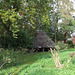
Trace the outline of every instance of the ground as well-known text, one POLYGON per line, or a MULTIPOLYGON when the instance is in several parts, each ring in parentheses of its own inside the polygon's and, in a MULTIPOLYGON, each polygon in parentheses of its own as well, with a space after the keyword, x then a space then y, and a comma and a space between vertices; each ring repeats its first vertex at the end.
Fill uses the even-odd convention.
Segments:
MULTIPOLYGON (((65 68, 65 67, 61 69, 57 68, 55 68, 54 60, 53 60, 51 52, 44 52, 30 53, 25 54, 22 52, 15 52, 14 55, 14 61, 10 62, 12 63, 6 64, 4 66, 0 71, 0 75, 75 75, 75 58, 72 58, 71 62, 70 63, 68 68, 65 68)), ((64 50, 59 52, 60 60, 61 63, 65 65, 68 59, 69 59, 69 55, 68 54, 75 52, 75 49, 67 49, 69 50, 64 50)))

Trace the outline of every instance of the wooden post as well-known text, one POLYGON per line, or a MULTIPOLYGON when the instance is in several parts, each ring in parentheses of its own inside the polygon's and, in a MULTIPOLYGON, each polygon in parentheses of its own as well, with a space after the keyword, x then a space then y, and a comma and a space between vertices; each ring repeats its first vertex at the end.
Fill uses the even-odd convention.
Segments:
POLYGON ((43 51, 44 53, 44 49, 43 47, 43 51))

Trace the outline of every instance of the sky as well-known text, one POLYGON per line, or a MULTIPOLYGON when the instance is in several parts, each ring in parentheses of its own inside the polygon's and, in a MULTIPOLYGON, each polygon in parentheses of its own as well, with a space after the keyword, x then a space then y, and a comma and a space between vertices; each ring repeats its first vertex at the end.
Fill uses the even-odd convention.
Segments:
POLYGON ((73 6, 75 10, 75 0, 69 0, 72 1, 74 3, 73 6))
MULTIPOLYGON (((75 0, 69 0, 73 2, 73 7, 75 11, 75 0)), ((63 21, 61 20, 60 19, 58 23, 61 23, 63 21)), ((73 14, 75 17, 75 12, 73 14)))
MULTIPOLYGON (((75 10, 75 0, 69 0, 73 2, 73 6, 74 10, 75 10)), ((73 12, 73 16, 75 16, 75 11, 73 12)))

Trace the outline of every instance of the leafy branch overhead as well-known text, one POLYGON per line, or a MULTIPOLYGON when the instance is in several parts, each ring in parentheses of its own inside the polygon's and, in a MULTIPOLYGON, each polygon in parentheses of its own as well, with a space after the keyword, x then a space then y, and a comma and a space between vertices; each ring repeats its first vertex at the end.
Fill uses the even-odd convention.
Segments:
POLYGON ((1 18, 0 17, 1 21, 2 22, 0 22, 3 27, 4 27, 7 32, 11 31, 12 33, 13 31, 13 34, 18 31, 18 24, 17 24, 19 19, 21 19, 21 16, 16 13, 18 12, 15 12, 15 9, 10 10, 9 8, 7 11, 3 9, 4 10, 0 10, 0 14, 1 18))

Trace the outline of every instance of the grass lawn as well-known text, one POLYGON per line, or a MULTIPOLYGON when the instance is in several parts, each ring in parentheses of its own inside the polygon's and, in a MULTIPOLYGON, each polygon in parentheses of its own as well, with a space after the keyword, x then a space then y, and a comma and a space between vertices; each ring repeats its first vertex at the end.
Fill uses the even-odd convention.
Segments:
MULTIPOLYGON (((14 55, 14 59, 16 59, 12 62, 8 64, 3 65, 5 66, 0 70, 0 75, 75 75, 75 58, 72 58, 71 62, 69 63, 69 67, 67 68, 63 67, 65 68, 59 69, 60 68, 55 69, 55 66, 54 61, 52 57, 52 54, 50 52, 46 52, 34 53, 29 53, 25 54, 21 52, 15 52, 14 55)), ((75 49, 67 49, 69 50, 60 51, 59 54, 60 58, 60 62, 65 65, 68 59, 69 59, 69 55, 67 54, 75 52, 75 49)))

